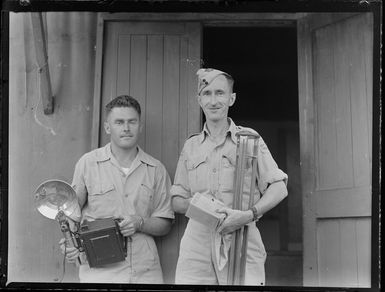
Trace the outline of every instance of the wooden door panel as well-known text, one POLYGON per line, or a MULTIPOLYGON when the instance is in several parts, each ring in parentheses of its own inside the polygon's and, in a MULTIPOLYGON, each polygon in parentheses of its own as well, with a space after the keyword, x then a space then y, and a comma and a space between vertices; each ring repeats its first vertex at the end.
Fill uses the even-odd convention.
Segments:
POLYGON ((371 188, 371 146, 372 66, 372 18, 370 14, 347 15, 339 14, 329 17, 316 13, 299 21, 298 33, 299 79, 299 90, 301 149, 304 217, 304 286, 337 286, 366 287, 370 286, 370 264, 371 188), (369 231, 367 238, 361 238, 360 235, 369 231), (358 258, 363 261, 363 265, 358 264, 358 258))
POLYGON ((319 220, 317 224, 318 261, 319 267, 319 281, 322 286, 335 286, 340 287, 361 286, 366 286, 370 285, 370 256, 370 237, 371 223, 370 218, 345 218, 343 219, 329 219, 319 220))
POLYGON ((368 115, 368 101, 366 93, 366 74, 365 55, 370 51, 362 49, 365 47, 361 25, 365 27, 362 18, 355 21, 345 21, 317 29, 314 34, 314 97, 316 102, 317 128, 318 163, 319 167, 317 174, 318 189, 325 189, 368 185, 370 181, 369 149, 370 119, 368 115))

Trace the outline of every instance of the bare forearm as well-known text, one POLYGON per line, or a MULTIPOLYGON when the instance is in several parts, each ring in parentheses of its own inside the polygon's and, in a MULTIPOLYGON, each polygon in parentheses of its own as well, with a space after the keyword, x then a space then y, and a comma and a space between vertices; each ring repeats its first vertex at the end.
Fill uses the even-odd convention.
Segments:
POLYGON ((286 186, 284 182, 280 181, 272 184, 269 186, 265 193, 261 198, 255 205, 258 211, 259 212, 257 213, 261 215, 267 212, 273 208, 283 200, 287 195, 288 194, 286 186))
POLYGON ((172 223, 172 220, 167 218, 151 217, 145 219, 141 228, 141 232, 146 233, 150 235, 157 236, 162 236, 166 234, 170 231, 172 223))
POLYGON ((172 198, 172 206, 174 210, 176 213, 185 214, 189 206, 191 199, 187 199, 182 197, 176 196, 172 198))

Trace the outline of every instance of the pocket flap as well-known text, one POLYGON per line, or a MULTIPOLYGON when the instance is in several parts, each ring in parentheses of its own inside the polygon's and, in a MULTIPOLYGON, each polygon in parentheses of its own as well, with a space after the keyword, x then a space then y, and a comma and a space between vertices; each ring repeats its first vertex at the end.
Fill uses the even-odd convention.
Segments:
POLYGON ((115 185, 109 182, 103 182, 103 183, 96 185, 95 185, 91 187, 91 192, 90 190, 89 195, 103 195, 108 193, 114 190, 115 190, 115 185))
POLYGON ((236 159, 235 155, 226 153, 222 155, 222 163, 224 167, 232 167, 230 166, 235 167, 236 165, 236 159))
POLYGON ((207 158, 207 155, 200 155, 198 156, 194 156, 188 159, 187 162, 187 168, 190 170, 196 168, 201 164, 205 162, 207 158))

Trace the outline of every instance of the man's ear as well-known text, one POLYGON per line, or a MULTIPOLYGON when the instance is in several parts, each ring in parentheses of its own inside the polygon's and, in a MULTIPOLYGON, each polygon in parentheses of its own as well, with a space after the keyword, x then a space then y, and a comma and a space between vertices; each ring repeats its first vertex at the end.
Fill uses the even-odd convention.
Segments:
POLYGON ((230 101, 229 106, 231 106, 235 103, 236 97, 236 93, 232 93, 230 96, 230 101))
POLYGON ((109 122, 108 124, 108 121, 105 121, 104 123, 104 127, 106 134, 111 134, 109 122))

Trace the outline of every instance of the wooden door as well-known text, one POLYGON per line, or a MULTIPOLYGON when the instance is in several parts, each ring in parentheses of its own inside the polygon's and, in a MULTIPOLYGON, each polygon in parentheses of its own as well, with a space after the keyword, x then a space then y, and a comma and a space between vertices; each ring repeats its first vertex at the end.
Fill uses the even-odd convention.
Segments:
MULTIPOLYGON (((128 94, 137 99, 141 104, 144 127, 139 145, 148 153, 161 161, 167 169, 173 182, 177 161, 185 140, 189 135, 200 130, 200 113, 199 106, 195 98, 197 85, 196 72, 200 64, 200 49, 201 29, 199 24, 182 22, 169 23, 165 22, 99 21, 99 31, 103 36, 103 57, 98 54, 102 61, 97 62, 102 73, 100 77, 100 87, 97 87, 95 99, 97 99, 99 88, 101 100, 99 111, 100 117, 96 130, 99 137, 99 146, 106 144, 109 140, 103 129, 103 122, 105 118, 104 107, 112 98, 122 94, 128 94), (104 27, 101 32, 100 26, 104 27)), ((176 263, 179 250, 179 243, 185 229, 186 221, 185 216, 178 216, 171 232, 165 237, 157 238, 157 244, 166 283, 173 283, 176 263)))
POLYGON ((307 16, 298 22, 299 97, 301 162, 301 171, 303 187, 304 231, 304 286, 370 287, 371 275, 371 172, 372 150, 372 54, 373 45, 372 14, 348 15, 318 15, 307 16))

